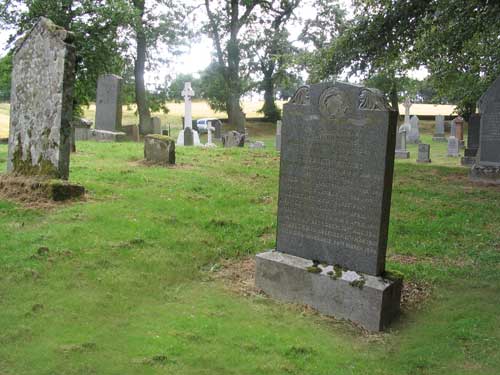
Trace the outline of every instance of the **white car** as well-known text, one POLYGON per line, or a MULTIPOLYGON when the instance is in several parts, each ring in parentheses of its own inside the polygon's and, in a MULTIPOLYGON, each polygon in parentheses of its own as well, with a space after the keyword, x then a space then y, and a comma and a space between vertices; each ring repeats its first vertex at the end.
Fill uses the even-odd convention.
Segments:
POLYGON ((214 127, 216 122, 220 122, 221 121, 215 118, 204 118, 202 119, 198 119, 196 123, 196 125, 197 129, 200 134, 209 132, 208 131, 208 123, 212 123, 212 127, 214 127))

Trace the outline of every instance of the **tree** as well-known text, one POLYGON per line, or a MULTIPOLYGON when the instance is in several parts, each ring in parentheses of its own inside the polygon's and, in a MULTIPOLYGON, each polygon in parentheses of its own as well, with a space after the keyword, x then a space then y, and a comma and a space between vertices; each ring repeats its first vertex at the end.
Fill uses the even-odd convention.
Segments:
POLYGON ((0 101, 8 101, 10 97, 11 83, 12 59, 12 54, 8 54, 0 59, 0 101))
MULTIPOLYGON (((458 111, 466 117, 475 110, 476 102, 487 87, 500 73, 500 41, 498 37, 500 28, 500 2, 484 0, 421 0, 417 1, 395 0, 356 0, 356 16, 344 33, 328 48, 322 51, 326 64, 319 64, 318 70, 322 76, 337 73, 348 67, 353 72, 384 73, 388 76, 396 77, 406 70, 426 66, 431 75, 430 80, 439 95, 457 103, 458 111)), ((393 99, 397 91, 393 86, 391 90, 393 99)))
POLYGON ((297 50, 289 40, 289 33, 286 27, 293 16, 300 3, 300 0, 283 0, 267 3, 262 5, 263 11, 259 18, 258 22, 250 25, 251 33, 246 34, 255 39, 248 42, 251 46, 256 60, 257 69, 262 75, 262 80, 260 84, 260 88, 264 93, 264 104, 260 111, 263 112, 266 119, 273 122, 279 119, 281 114, 275 102, 275 93, 276 85, 279 80, 285 80, 287 77, 287 69, 293 60, 291 57, 297 50))
POLYGON ((120 37, 120 33, 127 13, 125 2, 118 0, 107 2, 96 0, 0 0, 0 24, 1 28, 14 27, 16 32, 9 39, 10 43, 31 28, 39 17, 44 16, 75 34, 75 44, 77 52, 76 79, 74 95, 75 101, 75 111, 79 112, 81 105, 88 105, 89 101, 95 98, 97 79, 102 73, 115 73, 119 75, 125 64, 123 56, 126 46, 120 37))
POLYGON ((213 41, 215 47, 216 61, 218 67, 215 69, 222 79, 224 84, 225 104, 225 110, 227 111, 229 122, 234 125, 241 132, 245 132, 245 116, 240 105, 240 98, 245 90, 244 81, 241 76, 242 40, 240 33, 245 26, 255 18, 254 13, 259 6, 269 2, 262 0, 205 0, 205 8, 207 13, 208 21, 205 29, 209 36, 213 41))
POLYGON ((195 94, 193 99, 200 98, 202 89, 200 83, 200 79, 195 77, 191 74, 178 74, 168 85, 167 92, 168 100, 178 102, 184 101, 184 98, 181 93, 184 88, 185 82, 191 82, 191 85, 195 94))
POLYGON ((157 49, 160 44, 166 47, 171 54, 185 41, 185 37, 190 34, 186 26, 183 22, 188 8, 174 0, 157 0, 150 2, 148 8, 145 0, 131 0, 133 7, 133 21, 131 25, 135 35, 136 52, 134 58, 135 94, 139 117, 139 127, 141 134, 146 134, 150 131, 151 125, 151 112, 144 77, 147 62, 151 65, 161 59, 153 59, 149 51, 157 49))

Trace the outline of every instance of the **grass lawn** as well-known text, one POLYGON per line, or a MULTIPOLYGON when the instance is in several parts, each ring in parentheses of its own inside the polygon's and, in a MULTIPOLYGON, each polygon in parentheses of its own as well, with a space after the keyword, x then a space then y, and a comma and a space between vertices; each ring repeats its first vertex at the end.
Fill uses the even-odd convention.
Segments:
MULTIPOLYGON (((327 319, 296 306, 283 304, 260 295, 243 296, 228 289, 215 272, 224 259, 238 260, 273 247, 276 227, 279 158, 272 146, 274 128, 255 125, 254 138, 266 141, 266 150, 178 148, 176 168, 147 167, 141 164, 143 145, 138 143, 78 143, 78 152, 72 156, 71 180, 88 188, 88 200, 47 210, 25 208, 12 202, 0 201, 0 375, 23 374, 427 374, 498 374, 500 355, 500 188, 475 187, 467 180, 467 170, 445 156, 446 145, 432 143, 432 165, 416 165, 416 146, 410 146, 412 160, 396 161, 388 252, 388 269, 403 271, 407 282, 432 286, 432 295, 417 307, 405 310, 400 320, 386 333, 369 335, 346 322, 327 319), (40 247, 49 248, 39 256, 40 247)), ((7 146, 0 144, 0 171, 6 168, 7 146)), ((430 131, 422 137, 431 142, 430 131)))

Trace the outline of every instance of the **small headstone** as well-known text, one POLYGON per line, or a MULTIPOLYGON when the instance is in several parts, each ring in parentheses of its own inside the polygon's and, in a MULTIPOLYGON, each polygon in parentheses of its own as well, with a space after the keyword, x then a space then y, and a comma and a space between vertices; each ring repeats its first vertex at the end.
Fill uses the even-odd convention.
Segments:
POLYGON ((480 120, 481 116, 478 114, 472 114, 469 119, 468 125, 467 142, 467 147, 464 151, 464 156, 462 159, 462 165, 467 165, 472 166, 475 162, 479 146, 480 128, 480 120))
POLYGON ((249 148, 254 149, 266 148, 265 147, 265 143, 261 141, 254 141, 256 142, 252 142, 249 144, 249 148))
POLYGON ((222 137, 222 141, 223 147, 227 148, 236 147, 244 147, 245 139, 245 134, 242 134, 236 131, 232 131, 225 133, 222 137))
POLYGON ((72 121, 72 126, 74 130, 75 138, 76 141, 84 141, 89 140, 89 132, 92 126, 92 121, 82 118, 77 118, 72 121))
POLYGON ((203 145, 203 147, 208 148, 212 148, 217 147, 213 142, 213 136, 212 138, 213 130, 215 130, 216 129, 212 126, 212 122, 210 120, 207 125, 207 143, 203 145))
POLYGON ((281 149, 281 141, 282 125, 282 121, 280 120, 277 121, 276 130, 276 141, 275 146, 277 151, 280 151, 281 149))
POLYGON ((459 143, 459 148, 464 148, 463 129, 464 123, 464 119, 460 116, 459 116, 454 119, 455 123, 455 137, 458 139, 459 143))
POLYGON ((456 127, 455 120, 454 118, 451 122, 450 120, 450 136, 455 137, 456 137, 456 127))
POLYGON ((184 146, 193 146, 194 144, 193 131, 191 127, 186 127, 183 132, 184 134, 184 146))
POLYGON ((152 134, 161 134, 161 119, 158 117, 153 117, 151 118, 152 126, 152 134))
POLYGON ((420 143, 419 122, 419 120, 417 116, 412 116, 410 120, 410 130, 408 134, 407 132, 407 142, 412 144, 416 144, 420 143))
POLYGON ((385 283, 379 276, 384 272, 389 220, 394 160, 397 113, 390 109, 383 94, 376 90, 339 82, 301 87, 284 107, 278 209, 277 250, 257 255, 256 285, 272 296, 289 301, 309 304, 324 313, 356 321, 370 330, 381 330, 398 314, 401 288, 401 281, 385 283), (363 293, 354 293, 351 288, 361 282, 363 293), (350 270, 336 272, 333 265, 350 270))
POLYGON ((122 119, 122 103, 121 98, 122 78, 116 75, 110 74, 106 74, 99 77, 97 87, 96 106, 95 129, 100 130, 104 130, 113 132, 117 132, 121 131, 122 119))
POLYGON ((75 73, 75 49, 72 44, 73 34, 57 26, 49 20, 42 17, 36 24, 16 45, 13 57, 9 142, 7 168, 9 172, 29 176, 37 175, 46 177, 68 179, 71 141, 71 122, 73 113, 73 89, 75 73))
POLYGON ((442 115, 437 115, 435 118, 436 123, 435 124, 435 130, 433 138, 433 141, 438 142, 446 142, 445 131, 444 120, 444 116, 442 115))
POLYGON ((500 78, 499 76, 483 95, 479 101, 479 107, 481 116, 480 123, 480 138, 479 147, 476 164, 472 167, 470 176, 472 180, 494 184, 500 184, 500 78))
POLYGON ((410 153, 406 148, 406 144, 407 132, 409 129, 409 125, 405 125, 403 124, 399 129, 397 133, 396 134, 396 141, 395 158, 402 159, 409 159, 410 157, 410 153))
POLYGON ((424 144, 420 143, 418 146, 418 156, 417 163, 431 163, 430 154, 430 145, 428 144, 424 144))
POLYGON ((139 142, 140 140, 140 133, 139 126, 135 124, 131 124, 133 125, 122 125, 122 129, 124 133, 126 133, 128 139, 134 142, 139 142))
POLYGON ((459 157, 459 145, 457 137, 451 136, 448 139, 448 151, 447 156, 450 157, 459 157))
POLYGON ((222 135, 222 122, 219 120, 212 122, 212 126, 214 127, 214 138, 217 139, 221 139, 222 135))
POLYGON ((146 160, 156 163, 163 164, 175 164, 175 141, 171 138, 167 136, 163 136, 158 134, 153 134, 151 135, 146 135, 144 138, 144 156, 146 160))

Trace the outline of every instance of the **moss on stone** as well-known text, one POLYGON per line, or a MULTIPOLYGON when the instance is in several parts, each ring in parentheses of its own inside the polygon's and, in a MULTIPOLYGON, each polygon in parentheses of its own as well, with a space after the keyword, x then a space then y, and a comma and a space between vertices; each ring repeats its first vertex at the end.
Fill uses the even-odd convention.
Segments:
POLYGON ((343 269, 340 265, 336 264, 333 267, 333 271, 330 277, 335 280, 341 278, 342 276, 343 269))
POLYGON ((19 135, 18 143, 16 148, 13 154, 12 161, 13 168, 15 173, 21 174, 25 176, 45 176, 49 178, 58 178, 59 176, 57 169, 49 160, 45 160, 40 157, 37 163, 33 165, 31 152, 28 148, 26 159, 23 159, 22 151, 21 146, 22 145, 21 140, 19 135))
POLYGON ((385 271, 382 275, 383 278, 387 280, 395 282, 398 281, 403 281, 404 279, 404 275, 402 272, 394 270, 390 270, 392 271, 385 271))
POLYGON ((320 273, 322 272, 321 268, 318 267, 314 265, 313 266, 307 267, 307 271, 311 273, 320 273))
POLYGON ((361 277, 357 279, 350 282, 349 284, 354 287, 361 289, 364 287, 366 281, 364 277, 362 275, 361 277))

